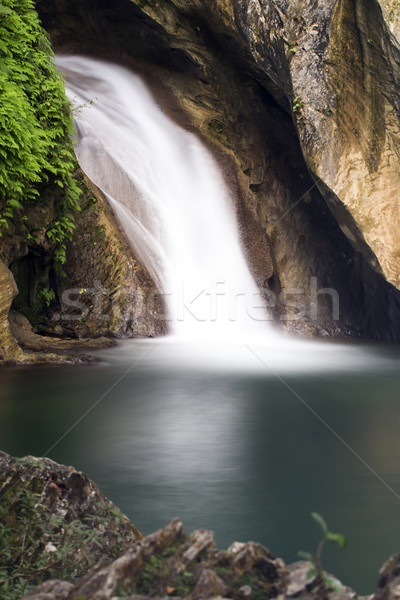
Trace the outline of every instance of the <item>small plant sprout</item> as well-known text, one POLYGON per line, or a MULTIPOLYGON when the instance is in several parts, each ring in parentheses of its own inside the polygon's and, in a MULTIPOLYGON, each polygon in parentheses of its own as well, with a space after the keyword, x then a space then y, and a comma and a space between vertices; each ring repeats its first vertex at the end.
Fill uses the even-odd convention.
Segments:
POLYGON ((307 552, 298 552, 299 556, 314 564, 307 573, 307 577, 310 581, 316 575, 323 587, 325 592, 332 590, 339 592, 341 591, 336 582, 326 574, 322 566, 322 552, 324 547, 327 542, 331 542, 337 545, 343 551, 347 546, 347 540, 342 534, 330 532, 323 517, 314 511, 311 516, 321 529, 323 535, 319 542, 315 555, 307 552))
POLYGON ((304 102, 302 101, 300 97, 295 97, 293 101, 293 113, 299 112, 304 106, 304 102))

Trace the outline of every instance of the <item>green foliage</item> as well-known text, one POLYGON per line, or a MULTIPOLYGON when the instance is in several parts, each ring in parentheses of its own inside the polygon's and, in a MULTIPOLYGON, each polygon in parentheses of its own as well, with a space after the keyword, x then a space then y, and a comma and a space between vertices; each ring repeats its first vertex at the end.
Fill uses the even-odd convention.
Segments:
POLYGON ((318 525, 322 533, 322 537, 318 545, 315 556, 307 552, 299 552, 298 554, 303 558, 313 564, 313 566, 308 573, 308 577, 313 579, 316 575, 325 591, 332 589, 339 592, 341 591, 335 581, 326 574, 322 567, 322 551, 326 542, 331 542, 338 546, 343 551, 347 546, 347 540, 342 534, 334 533, 329 530, 325 520, 320 514, 314 512, 310 515, 318 525))
POLYGON ((49 307, 52 301, 55 300, 55 292, 53 288, 49 289, 43 288, 39 293, 39 295, 43 300, 46 306, 49 307))
POLYGON ((185 596, 194 589, 195 581, 195 577, 193 573, 189 570, 185 570, 180 574, 178 576, 174 582, 175 591, 176 595, 181 596, 185 596))
MULTIPOLYGON (((40 202, 44 189, 53 189, 53 196, 56 197, 54 222, 48 224, 48 237, 54 241, 55 247, 62 247, 66 240, 70 239, 73 228, 73 212, 79 209, 78 203, 80 188, 73 174, 76 167, 70 136, 73 131, 69 103, 65 95, 63 82, 55 67, 52 50, 46 34, 41 27, 32 0, 0 0, 0 208, 0 235, 9 229, 10 222, 23 221, 24 214, 30 205, 40 202)), ((64 255, 63 251, 55 256, 55 262, 62 267, 64 255)))
POLYGON ((97 513, 80 520, 67 521, 64 516, 51 512, 49 508, 40 502, 40 494, 24 488, 9 502, 10 498, 4 497, 0 506, 0 597, 4 600, 17 600, 35 586, 48 579, 54 578, 67 580, 71 582, 78 581, 101 556, 115 558, 123 547, 123 540, 117 529, 122 524, 123 516, 117 509, 101 502, 97 504, 97 513), (109 544, 109 539, 104 534, 105 528, 114 527, 115 537, 113 546, 109 544))
POLYGON ((293 113, 299 112, 304 107, 304 103, 301 99, 300 97, 295 97, 293 101, 293 113))

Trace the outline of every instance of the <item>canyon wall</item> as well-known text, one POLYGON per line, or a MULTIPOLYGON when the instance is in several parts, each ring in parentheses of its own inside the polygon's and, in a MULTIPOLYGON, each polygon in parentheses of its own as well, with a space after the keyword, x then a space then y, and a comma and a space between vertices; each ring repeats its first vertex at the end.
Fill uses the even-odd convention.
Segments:
POLYGON ((271 311, 285 329, 311 335, 359 336, 379 339, 398 340, 400 331, 398 209, 397 195, 399 171, 398 102, 399 51, 393 33, 397 8, 384 7, 386 20, 377 1, 340 0, 317 3, 299 1, 169 0, 119 0, 111 7, 100 0, 58 1, 37 0, 37 7, 57 52, 83 53, 119 62, 142 74, 166 112, 180 124, 199 133, 215 149, 237 202, 244 242, 257 282, 265 287, 271 311), (339 319, 333 308, 336 291, 340 300, 339 319))
MULTIPOLYGON (((119 0, 111 5, 103 0, 36 0, 36 7, 56 52, 88 54, 128 66, 143 76, 164 111, 179 124, 201 136, 218 158, 234 197, 244 246, 256 281, 264 291, 271 315, 282 329, 308 336, 354 337, 394 341, 400 338, 400 314, 399 205, 397 198, 400 168, 399 135, 399 8, 392 0, 327 0, 319 4, 302 0, 195 0, 119 0)), ((99 335, 124 336, 151 336, 166 333, 161 300, 154 301, 155 285, 132 253, 118 225, 98 190, 81 182, 84 192, 76 229, 67 249, 66 278, 55 274, 51 264, 52 248, 41 223, 51 218, 55 202, 46 191, 41 205, 29 211, 28 224, 35 229, 34 240, 25 234, 26 224, 16 222, 1 240, 2 258, 12 272, 20 291, 13 306, 28 316, 39 332, 76 337, 99 335), (46 298, 44 290, 54 289, 55 298, 46 298)), ((4 287, 4 307, 10 301, 4 287)), ((8 331, 7 318, 3 315, 4 331, 8 331)))

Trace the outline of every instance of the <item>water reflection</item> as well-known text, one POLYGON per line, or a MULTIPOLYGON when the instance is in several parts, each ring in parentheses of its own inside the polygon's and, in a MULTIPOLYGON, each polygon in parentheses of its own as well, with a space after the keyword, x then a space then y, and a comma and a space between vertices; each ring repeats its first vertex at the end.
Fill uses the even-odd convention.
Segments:
MULTIPOLYGON (((312 509, 323 514, 332 528, 346 534, 351 545, 343 556, 334 547, 326 552, 326 566, 361 593, 373 592, 381 562, 400 548, 396 527, 400 510, 400 502, 323 424, 298 398, 299 396, 399 494, 400 426, 398 351, 363 349, 326 346, 338 369, 315 370, 271 373, 250 353, 234 356, 232 349, 207 353, 204 347, 199 354, 179 344, 155 344, 153 350, 129 372, 129 368, 152 347, 152 343, 130 342, 113 351, 100 353, 105 363, 93 368, 0 370, 0 447, 13 455, 42 454, 101 397, 102 401, 52 451, 51 458, 86 471, 146 534, 178 515, 184 520, 186 531, 199 527, 214 528, 218 544, 223 548, 236 539, 260 541, 287 560, 295 560, 297 549, 314 550, 319 535, 308 515, 312 509), (366 357, 367 369, 360 369, 361 357, 366 357)), ((308 359, 323 353, 314 345, 314 353, 308 359)))

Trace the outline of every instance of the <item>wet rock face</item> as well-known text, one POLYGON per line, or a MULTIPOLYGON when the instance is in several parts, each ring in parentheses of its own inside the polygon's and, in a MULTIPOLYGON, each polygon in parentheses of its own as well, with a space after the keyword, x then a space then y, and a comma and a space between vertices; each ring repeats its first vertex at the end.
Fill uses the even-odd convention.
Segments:
MULTIPOLYGON (((38 234, 33 246, 26 242, 24 234, 16 230, 1 243, 7 262, 18 284, 19 292, 14 301, 13 308, 28 318, 37 333, 68 338, 133 337, 149 337, 165 333, 165 322, 162 318, 164 311, 154 284, 147 272, 133 256, 125 237, 101 192, 79 173, 82 188, 81 211, 75 215, 75 228, 71 241, 67 243, 67 261, 63 276, 57 275, 52 267, 52 250, 39 215, 32 208, 32 218, 36 225, 38 234), (41 294, 43 289, 53 289, 54 297, 47 308, 41 294)), ((35 347, 25 345, 28 349, 58 352, 56 348, 51 349, 46 341, 37 339, 35 347)))
POLYGON ((99 0, 37 0, 37 7, 57 51, 84 53, 120 62, 143 74, 166 112, 183 125, 200 133, 213 146, 237 201, 243 241, 258 284, 266 287, 272 311, 285 329, 311 335, 356 335, 384 339, 399 339, 400 333, 398 206, 399 151, 397 94, 398 86, 397 52, 377 0, 350 0, 315 2, 279 0, 245 1, 119 0, 111 6, 99 0), (340 315, 336 316, 329 293, 314 294, 315 283, 319 290, 334 289, 340 296, 340 315))
POLYGON ((57 278, 57 287, 60 306, 53 311, 52 323, 56 333, 65 333, 82 338, 106 336, 125 337, 151 337, 163 335, 166 331, 163 306, 155 285, 147 271, 134 257, 123 232, 102 194, 97 187, 88 182, 91 188, 86 190, 82 203, 83 210, 76 218, 76 228, 72 239, 67 248, 66 277, 57 278))
POLYGON ((390 31, 396 39, 397 42, 400 42, 400 12, 398 8, 397 0, 378 0, 383 12, 386 23, 388 26, 390 31))
POLYGON ((400 242, 398 234, 400 219, 398 206, 399 172, 398 157, 400 114, 397 98, 400 78, 398 62, 399 50, 392 43, 379 4, 372 0, 365 2, 343 0, 323 3, 325 11, 311 7, 303 13, 304 28, 296 37, 297 50, 289 64, 294 95, 301 98, 302 108, 296 112, 296 119, 304 155, 310 168, 332 194, 326 198, 343 231, 355 248, 362 253, 372 267, 396 287, 400 289, 400 242))
POLYGON ((0 361, 7 360, 14 360, 19 358, 22 353, 11 333, 8 317, 12 301, 18 292, 12 273, 8 270, 4 263, 0 259, 0 361))

